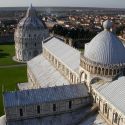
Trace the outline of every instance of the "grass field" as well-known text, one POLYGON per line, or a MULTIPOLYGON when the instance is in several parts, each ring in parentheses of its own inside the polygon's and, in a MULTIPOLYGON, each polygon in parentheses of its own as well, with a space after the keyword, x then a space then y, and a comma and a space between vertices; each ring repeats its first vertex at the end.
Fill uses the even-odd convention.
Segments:
MULTIPOLYGON (((20 65, 16 67, 11 66, 13 67, 6 68, 8 67, 0 68, 0 116, 4 114, 3 109, 4 109, 3 106, 2 89, 3 90, 5 91, 3 92, 8 91, 13 91, 17 89, 17 83, 26 82, 27 80, 26 70, 26 66, 20 66, 20 65)), ((18 63, 13 61, 12 58, 14 56, 15 52, 14 46, 13 44, 10 44, 6 45, 0 45, 0 67, 4 66, 8 66, 9 64, 9 66, 17 64, 20 64, 18 63)))
POLYGON ((9 44, 5 45, 0 44, 0 66, 5 65, 11 65, 18 64, 18 63, 13 61, 12 58, 15 54, 15 49, 13 44, 9 44))

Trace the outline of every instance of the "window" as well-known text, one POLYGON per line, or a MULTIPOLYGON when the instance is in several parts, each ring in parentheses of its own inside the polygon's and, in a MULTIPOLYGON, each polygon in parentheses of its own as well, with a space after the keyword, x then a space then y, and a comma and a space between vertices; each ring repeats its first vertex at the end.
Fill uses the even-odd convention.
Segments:
POLYGON ((34 37, 36 37, 36 34, 34 34, 34 37))
POLYGON ((40 106, 38 104, 37 109, 37 113, 40 114, 40 106))
POLYGON ((56 104, 53 104, 53 111, 56 111, 56 104))
POLYGON ((27 43, 25 43, 26 48, 27 47, 27 43))
POLYGON ((23 109, 20 109, 20 116, 23 116, 23 109))
POLYGON ((87 74, 85 74, 85 78, 87 81, 87 74))
POLYGON ((114 115, 114 122, 117 123, 118 119, 118 114, 116 112, 114 115))
POLYGON ((73 108, 72 107, 72 101, 69 101, 69 109, 73 108))
POLYGON ((104 110, 107 115, 107 111, 108 113, 107 109, 108 111, 107 105, 106 103, 105 106, 104 110))
POLYGON ((34 44, 35 46, 36 48, 36 43, 34 44))

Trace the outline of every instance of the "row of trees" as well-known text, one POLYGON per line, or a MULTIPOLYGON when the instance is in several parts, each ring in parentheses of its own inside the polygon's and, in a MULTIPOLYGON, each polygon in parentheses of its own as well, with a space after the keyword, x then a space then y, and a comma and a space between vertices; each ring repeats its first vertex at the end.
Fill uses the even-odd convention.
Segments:
POLYGON ((53 33, 58 35, 70 38, 75 39, 83 39, 90 38, 90 39, 94 37, 97 33, 96 31, 88 29, 84 29, 81 25, 81 27, 74 28, 64 27, 60 25, 55 25, 52 30, 53 33))

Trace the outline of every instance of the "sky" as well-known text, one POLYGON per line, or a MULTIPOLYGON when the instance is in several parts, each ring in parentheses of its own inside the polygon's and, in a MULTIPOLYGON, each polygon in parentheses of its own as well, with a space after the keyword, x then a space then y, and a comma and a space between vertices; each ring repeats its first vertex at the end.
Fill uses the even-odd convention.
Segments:
POLYGON ((125 8, 125 0, 0 0, 0 7, 17 7, 26 6, 26 7, 30 5, 32 2, 33 6, 65 6, 63 7, 68 6, 69 6, 73 7, 71 6, 75 7, 73 6, 80 7, 99 7, 114 8, 125 8))

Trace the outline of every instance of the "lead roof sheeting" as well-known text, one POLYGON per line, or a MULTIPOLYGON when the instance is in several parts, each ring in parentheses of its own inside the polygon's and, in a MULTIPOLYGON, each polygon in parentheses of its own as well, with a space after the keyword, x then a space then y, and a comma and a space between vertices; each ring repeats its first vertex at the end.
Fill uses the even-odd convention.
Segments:
POLYGON ((111 32, 104 30, 95 37, 94 37, 90 43, 85 46, 86 47, 84 52, 84 56, 92 61, 103 64, 116 64, 125 63, 125 49, 121 41, 111 32))
POLYGON ((57 85, 55 86, 60 86, 64 84, 67 85, 71 84, 70 83, 69 81, 62 76, 59 72, 60 71, 57 71, 55 67, 51 66, 53 65, 49 63, 47 59, 45 59, 45 56, 44 58, 42 54, 29 61, 28 63, 29 64, 27 64, 34 76, 37 82, 37 84, 40 84, 38 85, 44 88, 45 87, 51 87, 57 85))
POLYGON ((64 42, 57 38, 54 37, 52 38, 45 43, 44 42, 43 47, 47 48, 47 49, 57 57, 69 67, 76 72, 77 72, 80 64, 80 53, 79 51, 64 43, 64 42))
POLYGON ((100 83, 99 85, 99 83, 93 84, 93 86, 100 94, 106 98, 107 101, 108 99, 109 103, 110 103, 120 110, 122 112, 125 114, 125 78, 124 76, 119 78, 117 79, 119 80, 115 80, 115 81, 103 84, 100 83))
POLYGON ((14 92, 8 92, 4 93, 4 103, 5 107, 12 107, 25 105, 34 104, 44 103, 48 102, 64 100, 69 99, 84 97, 87 97, 88 95, 87 89, 85 85, 83 84, 76 84, 74 85, 66 85, 62 86, 54 87, 43 88, 30 90, 26 90, 14 92))

